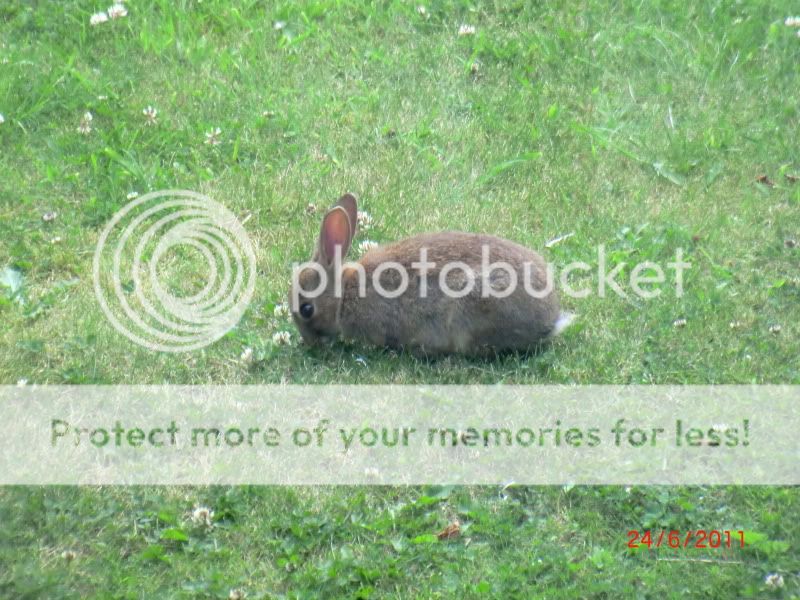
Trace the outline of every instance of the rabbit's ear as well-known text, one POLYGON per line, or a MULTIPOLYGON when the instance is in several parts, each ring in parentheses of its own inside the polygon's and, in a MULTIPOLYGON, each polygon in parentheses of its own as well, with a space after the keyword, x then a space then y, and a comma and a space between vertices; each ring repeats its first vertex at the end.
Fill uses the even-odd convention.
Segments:
POLYGON ((352 237, 355 237, 357 221, 357 202, 355 196, 349 193, 347 193, 339 199, 336 205, 344 209, 346 212, 350 221, 352 237))
POLYGON ((337 206, 328 211, 323 220, 319 241, 318 250, 318 256, 319 262, 328 265, 332 265, 336 254, 336 248, 340 246, 341 257, 344 258, 349 250, 353 236, 349 218, 346 211, 343 207, 337 206))

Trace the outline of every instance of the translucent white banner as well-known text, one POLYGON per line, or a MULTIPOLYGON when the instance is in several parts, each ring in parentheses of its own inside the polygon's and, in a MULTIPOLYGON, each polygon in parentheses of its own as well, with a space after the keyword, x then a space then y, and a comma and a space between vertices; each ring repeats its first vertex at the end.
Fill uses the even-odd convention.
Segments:
POLYGON ((513 481, 520 484, 800 484, 800 386, 495 386, 0 386, 0 415, 3 425, 0 484, 501 484, 513 481))

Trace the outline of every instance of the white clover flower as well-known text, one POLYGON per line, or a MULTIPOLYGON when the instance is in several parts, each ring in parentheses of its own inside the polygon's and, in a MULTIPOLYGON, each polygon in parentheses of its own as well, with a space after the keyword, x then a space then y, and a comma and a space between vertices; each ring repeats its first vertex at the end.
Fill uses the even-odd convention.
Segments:
POLYGON ((97 97, 98 101, 104 101, 108 100, 109 96, 107 95, 98 95, 97 97))
POLYGON ((48 211, 44 213, 43 212, 42 219, 44 222, 51 222, 55 220, 57 216, 57 212, 53 211, 48 211))
POLYGON ((417 6, 416 10, 419 15, 425 16, 427 12, 426 8, 424 5, 421 5, 417 6))
POLYGON ((196 506, 193 510, 191 516, 192 522, 196 525, 202 525, 208 527, 212 527, 213 523, 214 511, 205 506, 196 506))
POLYGON ((464 36, 473 35, 476 33, 476 29, 473 25, 463 24, 459 27, 458 34, 460 36, 464 36))
POLYGON ((246 594, 243 590, 239 589, 231 589, 228 596, 229 600, 242 600, 246 598, 246 594))
POLYGON ((286 27, 286 22, 282 21, 274 21, 273 26, 274 30, 280 31, 286 27))
POLYGON ((28 380, 23 378, 17 381, 16 384, 17 387, 24 387, 28 384, 28 380))
POLYGON ((0 115, 0 125, 4 123, 5 121, 5 119, 1 113, 0 115))
POLYGON ((370 240, 366 240, 361 242, 360 242, 358 246, 358 250, 360 254, 364 254, 373 249, 378 247, 379 245, 378 243, 370 240))
POLYGON ((240 356, 240 360, 244 363, 248 365, 252 364, 254 361, 254 350, 250 347, 246 347, 243 351, 240 356))
POLYGON ((61 242, 62 240, 63 239, 59 236, 56 236, 50 240, 50 243, 53 244, 57 244, 61 242))
POLYGON ((790 16, 785 19, 785 25, 789 27, 800 27, 800 16, 790 16))
POLYGON ((285 303, 280 303, 275 306, 273 311, 273 315, 277 318, 285 318, 290 316, 290 311, 288 305, 285 303))
POLYGON ((61 558, 67 562, 72 562, 77 556, 76 552, 72 550, 66 550, 61 553, 61 558))
POLYGON ((673 326, 677 328, 683 327, 687 325, 687 320, 684 318, 680 318, 673 321, 673 326))
POLYGON ((357 221, 358 227, 362 229, 367 230, 372 226, 373 220, 371 216, 368 212, 364 211, 357 211, 357 221))
POLYGON ((139 197, 139 193, 135 191, 131 191, 126 195, 127 200, 133 200, 139 197))
POLYGON ((88 135, 92 130, 91 124, 93 120, 93 115, 87 110, 82 117, 79 125, 77 129, 80 133, 84 135, 88 135))
POLYGON ((291 336, 290 332, 286 331, 276 332, 272 337, 273 344, 280 345, 287 345, 291 343, 291 336))
POLYGON ((120 3, 116 3, 108 8, 107 11, 108 17, 111 19, 117 19, 122 18, 128 15, 128 11, 124 5, 120 3))
POLYGON ((771 573, 766 576, 764 581, 766 586, 771 589, 778 589, 784 587, 784 580, 782 575, 775 573, 771 573))
POLYGON ((90 20, 90 25, 95 26, 108 21, 109 19, 108 15, 104 12, 100 12, 91 15, 90 20))
POLYGON ((741 323, 740 321, 733 321, 729 323, 729 327, 732 329, 736 329, 740 328, 742 324, 741 323))
POLYGON ((212 131, 205 133, 205 138, 206 138, 204 143, 208 145, 215 146, 221 143, 220 137, 222 132, 220 128, 216 127, 212 131))
POLYGON ((782 329, 781 325, 777 324, 774 324, 769 327, 769 332, 777 335, 778 334, 780 333, 782 329))
POLYGON ((142 112, 146 119, 145 123, 147 126, 156 125, 157 123, 157 110, 151 106, 147 106, 142 112))

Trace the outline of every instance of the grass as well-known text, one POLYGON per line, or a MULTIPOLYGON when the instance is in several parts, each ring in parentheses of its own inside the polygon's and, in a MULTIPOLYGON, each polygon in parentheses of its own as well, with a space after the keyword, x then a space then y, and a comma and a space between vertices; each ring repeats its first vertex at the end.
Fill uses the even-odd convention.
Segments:
MULTIPOLYGON (((800 249, 788 242, 800 238, 800 175, 799 38, 782 21, 793 12, 790 2, 604 3, 594 0, 553 9, 516 2, 430 1, 421 15, 413 3, 320 0, 300 3, 136 0, 125 17, 92 28, 88 20, 104 3, 6 0, 0 6, 0 263, 7 285, 0 287, 0 381, 44 384, 185 383, 518 383, 800 383, 800 249), (432 361, 345 343, 318 350, 272 344, 273 332, 295 328, 273 318, 272 308, 286 296, 291 263, 308 258, 318 229, 319 211, 345 191, 355 192, 376 222, 359 240, 389 241, 418 232, 453 228, 499 234, 539 250, 558 267, 579 259, 596 266, 596 247, 604 243, 613 261, 669 261, 680 246, 692 264, 681 299, 667 289, 654 301, 591 296, 563 302, 581 318, 563 338, 539 355, 482 361, 454 358, 432 361), (173 188, 200 190, 243 218, 256 247, 258 278, 254 300, 238 327, 211 347, 185 355, 157 354, 132 344, 110 327, 98 306, 91 285, 91 256, 103 225, 125 202, 128 193, 173 188), (142 110, 150 104, 158 110, 158 125, 148 127, 142 110), (91 134, 76 132, 85 111, 93 113, 91 134), (221 144, 205 145, 205 134, 218 126, 221 144), (544 243, 572 231, 575 235, 548 250, 544 243), (246 347, 255 348, 255 364, 238 359, 246 347), (475 35, 458 36, 462 22, 476 26, 475 35)), ((491 488, 7 488, 0 491, 0 595, 7 597, 224 597, 237 586, 253 597, 453 597, 595 597, 762 596, 767 572, 781 572, 787 585, 774 596, 799 594, 800 499, 796 488, 521 488, 505 495, 491 488), (697 562, 698 554, 628 551, 626 530, 650 527, 724 528, 751 530, 760 541, 726 562, 697 562), (210 531, 189 525, 186 515, 197 502, 214 507, 218 524, 210 531), (430 537, 456 517, 469 526, 459 540, 434 543, 430 537)))

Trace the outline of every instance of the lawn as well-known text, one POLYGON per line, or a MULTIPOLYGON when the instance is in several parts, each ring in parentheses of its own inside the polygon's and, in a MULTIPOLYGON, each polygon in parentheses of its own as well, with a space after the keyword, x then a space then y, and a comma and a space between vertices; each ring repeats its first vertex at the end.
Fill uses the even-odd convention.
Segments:
MULTIPOLYGON (((800 383, 800 36, 784 20, 799 9, 790 2, 578 2, 555 8, 524 2, 430 2, 129 0, 126 15, 91 26, 90 17, 108 6, 94 0, 2 0, 0 15, 0 383, 351 384, 397 383, 632 384, 800 383), (612 295, 562 300, 578 317, 576 324, 541 353, 477 360, 454 357, 431 360, 348 342, 313 350, 303 346, 291 321, 273 311, 287 297, 292 263, 310 258, 323 210, 349 190, 373 219, 355 242, 387 242, 424 231, 458 229, 500 235, 538 250, 557 267, 578 260, 596 267, 601 244, 612 262, 668 262, 681 247, 691 265, 681 298, 667 285, 654 300, 612 295), (134 344, 110 327, 92 287, 92 256, 104 224, 135 195, 163 189, 195 190, 223 204, 243 222, 255 247, 258 275, 253 300, 238 326, 212 346, 189 353, 157 353, 134 344), (276 343, 282 330, 291 334, 290 344, 276 343)), ((800 593, 800 494, 796 488, 758 487, 241 487, 0 488, 0 597, 228 598, 240 589, 248 598, 377 597, 597 597, 797 597, 800 593), (630 550, 628 529, 746 529, 754 542, 741 551, 630 550), (434 535, 458 518, 462 536, 441 542, 434 535), (195 505, 213 508, 212 526, 191 521, 195 505), (764 583, 772 572, 783 576, 784 587, 764 583)))

